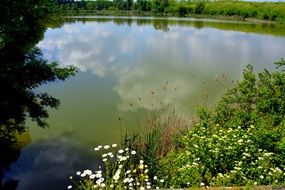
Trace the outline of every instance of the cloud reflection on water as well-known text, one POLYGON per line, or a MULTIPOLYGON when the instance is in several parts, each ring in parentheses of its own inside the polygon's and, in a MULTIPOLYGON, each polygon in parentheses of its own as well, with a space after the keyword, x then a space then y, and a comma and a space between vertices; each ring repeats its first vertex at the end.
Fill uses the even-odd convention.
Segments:
MULTIPOLYGON (((167 26, 167 30, 154 30, 148 25, 126 24, 122 21, 120 24, 111 22, 89 22, 85 23, 77 22, 73 24, 65 24, 61 29, 48 30, 43 41, 38 44, 44 51, 47 58, 56 60, 63 65, 67 65, 71 64, 76 66, 82 71, 91 70, 96 76, 103 77, 117 77, 117 83, 114 88, 117 93, 121 97, 121 101, 118 105, 119 110, 129 110, 126 105, 131 103, 139 108, 150 109, 151 102, 153 98, 149 96, 149 92, 153 90, 160 93, 158 97, 161 97, 161 104, 157 104, 156 110, 172 105, 179 109, 179 106, 185 105, 186 99, 189 99, 188 106, 191 102, 190 99, 200 96, 204 90, 209 91, 205 86, 200 85, 201 81, 210 83, 219 75, 225 74, 229 76, 229 80, 237 80, 241 75, 242 69, 245 65, 250 63, 259 68, 268 67, 268 64, 280 58, 285 50, 284 45, 284 38, 231 31, 226 31, 210 28, 205 24, 200 28, 171 25, 167 26), (171 84, 180 86, 180 91, 167 91, 167 95, 161 90, 162 86, 165 81, 169 81, 171 84), (145 101, 138 101, 139 96, 144 97, 145 101), (273 51, 268 48, 269 42, 271 45, 273 51)), ((155 21, 155 28, 162 28, 166 27, 164 22, 155 21)), ((219 91, 210 91, 209 94, 215 96, 223 92, 218 87, 219 91)))

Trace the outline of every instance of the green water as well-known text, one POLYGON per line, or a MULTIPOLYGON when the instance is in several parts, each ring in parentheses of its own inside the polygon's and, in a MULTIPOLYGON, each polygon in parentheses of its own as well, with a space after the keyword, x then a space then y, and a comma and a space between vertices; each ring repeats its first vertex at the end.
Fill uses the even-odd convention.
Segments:
POLYGON ((38 45, 44 53, 45 58, 51 61, 57 61, 61 66, 74 65, 79 68, 79 73, 74 77, 62 82, 57 82, 44 85, 38 90, 45 91, 61 100, 61 105, 58 110, 51 110, 49 119, 50 129, 40 129, 30 123, 29 131, 32 142, 24 148, 20 158, 11 174, 20 178, 20 189, 36 189, 41 184, 46 184, 46 188, 41 185, 42 189, 60 189, 69 183, 64 180, 77 169, 94 168, 94 154, 91 149, 99 144, 114 143, 119 143, 126 132, 138 132, 144 128, 148 115, 157 114, 165 118, 175 111, 176 115, 190 122, 198 106, 203 104, 209 106, 214 105, 219 99, 241 76, 243 68, 248 64, 252 64, 257 71, 263 68, 274 68, 272 63, 285 56, 285 30, 275 25, 255 24, 240 22, 211 20, 207 19, 177 19, 128 17, 78 17, 64 19, 58 23, 54 23, 46 32, 43 39, 38 45), (50 179, 49 183, 45 182, 46 177, 50 179))

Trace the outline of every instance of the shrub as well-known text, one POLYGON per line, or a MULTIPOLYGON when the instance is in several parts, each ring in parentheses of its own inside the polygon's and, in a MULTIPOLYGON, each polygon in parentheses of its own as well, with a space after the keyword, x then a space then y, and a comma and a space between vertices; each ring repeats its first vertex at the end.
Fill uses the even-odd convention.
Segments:
MULTIPOLYGON (((168 154, 160 163, 160 175, 166 176, 167 185, 171 187, 202 186, 262 185, 284 183, 285 179, 284 169, 285 165, 285 93, 285 74, 284 70, 277 70, 272 72, 265 70, 255 74, 252 66, 248 65, 243 72, 243 80, 237 83, 235 87, 228 91, 212 112, 205 110, 199 111, 200 121, 187 133, 177 137, 177 145, 174 151, 168 154)), ((285 65, 285 61, 283 59, 275 63, 278 69, 285 65)))
MULTIPOLYGON (((252 124, 258 126, 255 132, 254 139, 258 147, 276 153, 276 163, 284 167, 285 165, 284 149, 282 143, 284 142, 285 134, 285 90, 285 74, 284 70, 278 70, 271 72, 265 70, 255 75, 251 66, 247 66, 244 72, 244 79, 240 82, 223 97, 214 112, 212 120, 213 123, 219 123, 227 128, 237 125, 243 126, 245 129, 252 124)), ((285 65, 285 61, 283 59, 280 61, 275 63, 278 69, 285 65)))
POLYGON ((259 185, 276 184, 281 181, 284 181, 285 177, 284 169, 277 166, 274 162, 274 158, 275 154, 266 150, 258 148, 255 143, 254 138, 255 127, 252 125, 246 129, 240 127, 224 129, 224 127, 219 125, 211 126, 206 124, 195 126, 186 134, 179 137, 177 149, 162 159, 160 167, 162 167, 160 175, 166 176, 165 177, 168 187, 188 187, 192 186, 196 187, 205 186, 230 186, 259 185))

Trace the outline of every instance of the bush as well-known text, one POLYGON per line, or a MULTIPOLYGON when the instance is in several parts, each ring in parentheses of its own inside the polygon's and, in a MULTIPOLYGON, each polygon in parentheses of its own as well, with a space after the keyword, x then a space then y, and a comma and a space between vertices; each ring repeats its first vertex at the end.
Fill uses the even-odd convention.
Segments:
MULTIPOLYGON (((280 149, 279 145, 285 137, 285 126, 284 128, 285 120, 284 116, 285 114, 285 75, 284 70, 272 72, 265 70, 257 74, 257 75, 253 73, 253 68, 249 65, 244 72, 244 80, 238 83, 236 87, 229 91, 223 98, 218 105, 213 116, 213 122, 220 123, 226 127, 230 127, 234 125, 239 125, 245 127, 245 128, 252 124, 258 127, 256 131, 255 139, 256 143, 260 148, 272 151, 277 154, 277 157, 281 157, 283 158, 276 161, 284 167, 285 165, 285 157, 281 156, 281 152, 285 151, 284 149, 280 149)), ((275 64, 279 67, 285 66, 285 61, 283 59, 275 64)))
MULTIPOLYGON (((223 97, 212 113, 204 109, 199 113, 200 117, 199 123, 192 128, 188 133, 178 136, 177 145, 174 151, 170 153, 159 163, 160 171, 160 175, 166 176, 167 185, 171 187, 202 186, 228 186, 259 185, 278 184, 285 181, 285 117, 285 74, 284 70, 277 70, 271 73, 267 70, 254 74, 252 66, 248 65, 245 69, 243 75, 244 79, 240 82, 223 97)), ((284 59, 276 63, 277 69, 285 65, 284 59)))
POLYGON ((240 127, 224 129, 224 127, 219 125, 214 126, 206 125, 197 125, 186 134, 181 136, 178 141, 179 148, 164 158, 161 162, 162 169, 160 175, 165 176, 168 187, 184 187, 217 186, 228 186, 261 185, 276 184, 281 181, 284 181, 285 177, 284 169, 277 166, 274 162, 274 158, 275 154, 263 149, 259 149, 254 140, 254 134, 255 128, 253 125, 246 129, 240 127))

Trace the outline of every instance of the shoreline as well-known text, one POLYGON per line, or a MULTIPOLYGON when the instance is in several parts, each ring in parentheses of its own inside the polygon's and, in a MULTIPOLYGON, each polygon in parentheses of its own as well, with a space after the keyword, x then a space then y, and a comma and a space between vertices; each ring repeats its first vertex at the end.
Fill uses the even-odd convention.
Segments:
POLYGON ((190 19, 205 19, 222 20, 233 21, 249 23, 256 24, 268 24, 277 25, 275 24, 285 25, 285 23, 281 23, 274 21, 259 19, 251 17, 244 18, 240 16, 230 16, 218 15, 196 14, 190 14, 183 16, 181 16, 173 14, 155 14, 151 12, 133 11, 105 11, 107 10, 101 11, 96 10, 92 11, 86 10, 82 11, 67 11, 58 13, 57 15, 66 17, 71 16, 102 16, 111 16, 117 17, 115 16, 132 17, 150 17, 159 18, 169 18, 190 19))

